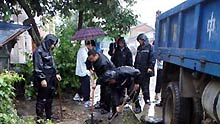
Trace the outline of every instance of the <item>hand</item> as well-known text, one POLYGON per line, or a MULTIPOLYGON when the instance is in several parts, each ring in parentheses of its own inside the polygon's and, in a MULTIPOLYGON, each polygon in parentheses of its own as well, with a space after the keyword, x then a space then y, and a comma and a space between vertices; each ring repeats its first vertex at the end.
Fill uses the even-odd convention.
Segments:
POLYGON ((41 83, 42 88, 43 87, 47 87, 47 83, 46 80, 42 80, 41 83))
POLYGON ((148 68, 147 71, 147 73, 152 73, 154 71, 152 69, 148 68))
POLYGON ((56 74, 56 77, 58 81, 61 81, 62 79, 60 75, 58 74, 56 74))
POLYGON ((112 54, 115 54, 115 47, 112 52, 112 54))
POLYGON ((96 87, 96 85, 95 83, 92 87, 92 89, 94 89, 95 91, 96 87))
POLYGON ((135 90, 138 90, 139 88, 139 84, 135 84, 134 87, 135 90))
POLYGON ((117 114, 118 113, 121 112, 121 106, 117 106, 116 109, 117 114))
POLYGON ((92 70, 90 70, 91 77, 92 75, 94 78, 95 72, 92 70))

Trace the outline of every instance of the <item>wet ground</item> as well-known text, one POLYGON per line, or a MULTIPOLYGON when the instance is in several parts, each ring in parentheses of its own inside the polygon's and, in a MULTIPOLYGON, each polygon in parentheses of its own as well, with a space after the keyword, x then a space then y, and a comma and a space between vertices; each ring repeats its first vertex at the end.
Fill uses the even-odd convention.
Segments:
MULTIPOLYGON (((60 114, 59 102, 58 99, 54 99, 53 108, 53 116, 58 119, 56 119, 55 123, 60 124, 91 124, 91 113, 90 108, 86 108, 81 102, 77 102, 72 100, 72 95, 74 95, 70 93, 68 94, 63 94, 62 97, 62 108, 63 116, 62 121, 60 117, 59 119, 60 114), (87 120, 88 123, 84 122, 87 120)), ((152 124, 149 122, 153 121, 152 122, 156 120, 161 120, 162 114, 162 112, 161 107, 156 107, 154 101, 155 92, 154 94, 155 81, 155 77, 153 77, 152 76, 150 85, 151 99, 151 105, 145 105, 141 94, 140 97, 139 97, 143 111, 139 114, 134 114, 132 110, 132 104, 128 105, 127 106, 127 107, 123 109, 123 112, 119 114, 116 118, 112 120, 111 124, 138 124, 142 122, 142 123, 147 124, 152 124)), ((19 115, 25 118, 32 118, 36 117, 35 110, 35 105, 36 101, 30 100, 16 100, 16 105, 19 115)), ((100 115, 100 110, 94 110, 96 111, 92 114, 94 115, 94 120, 98 120, 98 124, 110 124, 110 122, 108 119, 109 114, 100 115)), ((95 91, 95 103, 100 100, 99 96, 100 88, 98 85, 95 91)))
MULTIPOLYGON (((63 101, 62 102, 63 117, 61 121, 60 114, 60 112, 59 103, 57 99, 55 99, 53 105, 53 117, 58 119, 53 123, 60 124, 91 124, 91 113, 90 108, 85 108, 83 104, 79 102, 72 101, 72 99, 67 100, 63 101), (87 121, 88 123, 84 122, 87 121)), ((98 121, 98 123, 98 124, 137 124, 140 122, 139 121, 134 115, 130 108, 125 108, 122 113, 110 122, 108 119, 109 113, 107 114, 100 114, 100 110, 99 109, 95 109, 95 111, 93 114, 94 118, 92 119, 98 121)), ((26 119, 28 119, 36 117, 35 110, 35 105, 36 101, 31 101, 17 100, 16 103, 16 105, 19 115, 26 119)), ((93 123, 93 124, 97 124, 97 123, 93 123)))
MULTIPOLYGON (((55 119, 56 120, 55 123, 60 124, 85 124, 81 122, 84 122, 88 117, 89 109, 84 107, 82 104, 75 102, 72 101, 72 99, 68 99, 62 100, 62 107, 63 117, 61 121, 60 114, 60 109, 58 99, 54 99, 53 106, 53 116, 55 119)), ((35 105, 36 101, 29 100, 27 101, 21 100, 17 100, 16 103, 16 105, 19 116, 21 116, 26 119, 32 118, 36 117, 35 110, 35 105)))

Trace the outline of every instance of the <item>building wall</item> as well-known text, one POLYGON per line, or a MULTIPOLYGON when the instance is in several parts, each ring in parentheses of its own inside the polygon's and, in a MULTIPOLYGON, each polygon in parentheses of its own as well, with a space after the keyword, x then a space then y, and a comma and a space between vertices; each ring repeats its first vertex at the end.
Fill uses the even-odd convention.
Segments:
POLYGON ((10 63, 14 64, 17 63, 22 63, 22 64, 26 63, 26 54, 32 54, 32 40, 27 31, 26 31, 17 38, 17 42, 12 50, 10 56, 10 63))
MULTIPOLYGON (((17 63, 22 63, 22 64, 26 63, 26 54, 32 54, 32 40, 28 32, 27 31, 21 34, 21 35, 17 37, 17 42, 12 50, 10 54, 10 63, 14 64, 17 63)), ((14 15, 12 16, 11 20, 13 20, 15 24, 22 24, 25 19, 27 19, 27 16, 23 10, 21 15, 20 13, 18 16, 14 15)))

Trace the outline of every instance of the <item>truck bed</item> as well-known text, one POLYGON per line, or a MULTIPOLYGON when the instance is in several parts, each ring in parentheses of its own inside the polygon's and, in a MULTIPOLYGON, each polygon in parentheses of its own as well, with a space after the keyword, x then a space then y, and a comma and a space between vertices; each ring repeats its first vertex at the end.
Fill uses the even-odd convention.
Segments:
POLYGON ((161 58, 166 62, 172 63, 177 65, 195 70, 201 72, 220 77, 220 0, 189 0, 162 14, 157 18, 156 27, 156 39, 155 48, 157 52, 157 57, 161 58))

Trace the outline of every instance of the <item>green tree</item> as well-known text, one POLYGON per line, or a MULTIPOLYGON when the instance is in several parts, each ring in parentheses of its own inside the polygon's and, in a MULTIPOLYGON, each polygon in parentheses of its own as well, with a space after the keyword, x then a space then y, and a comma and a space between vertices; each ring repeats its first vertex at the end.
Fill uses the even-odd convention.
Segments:
POLYGON ((73 34, 78 30, 83 27, 91 26, 95 26, 102 27, 107 33, 110 37, 114 37, 118 35, 125 34, 128 32, 131 26, 136 24, 136 17, 133 13, 129 7, 133 5, 136 2, 133 0, 124 0, 127 5, 124 7, 121 6, 119 0, 49 0, 51 1, 45 0, 0 0, 0 10, 3 10, 4 16, 8 16, 11 14, 19 14, 19 10, 13 5, 17 4, 24 10, 28 17, 24 22, 25 25, 31 25, 33 28, 33 30, 29 32, 34 40, 39 44, 39 32, 34 19, 35 16, 42 16, 48 18, 58 15, 62 18, 62 24, 56 28, 56 33, 60 40, 60 47, 55 51, 56 56, 56 60, 58 69, 63 77, 64 80, 63 87, 70 84, 75 87, 79 84, 74 84, 77 82, 77 78, 74 76, 75 72, 76 54, 79 47, 79 43, 72 44, 70 41, 73 34), (70 17, 76 17, 71 19, 70 17))
POLYGON ((75 75, 76 61, 77 52, 80 46, 79 42, 71 43, 71 39, 74 31, 77 30, 76 22, 74 25, 73 21, 74 23, 76 20, 73 16, 72 18, 68 18, 62 19, 63 21, 64 22, 60 25, 56 27, 56 34, 60 40, 59 44, 60 43, 58 48, 54 51, 57 67, 57 68, 63 79, 62 83, 61 84, 62 88, 66 88, 68 87, 75 88, 79 87, 78 79, 75 75))
POLYGON ((2 14, 5 19, 11 15, 12 14, 19 14, 19 10, 13 5, 17 4, 24 10, 28 17, 24 22, 25 25, 29 25, 33 27, 33 30, 29 32, 34 40, 35 40, 38 45, 40 41, 40 35, 34 19, 35 16, 52 17, 58 14, 62 16, 69 17, 72 15, 72 11, 73 11, 77 12, 78 16, 78 29, 82 28, 85 22, 87 25, 85 26, 91 26, 98 25, 104 28, 108 33, 111 36, 115 34, 120 34, 128 31, 128 30, 131 26, 136 24, 136 17, 130 9, 127 9, 135 3, 135 0, 124 0, 124 2, 128 4, 127 5, 124 9, 120 4, 119 0, 49 0, 51 1, 45 0, 1 0, 0 3, 0 9, 3 13, 2 14), (117 25, 113 24, 116 22, 120 22, 120 25, 116 24, 117 25), (103 20, 101 21, 96 21, 98 20, 103 20), (114 19, 115 17, 115 20, 111 20, 114 19))

